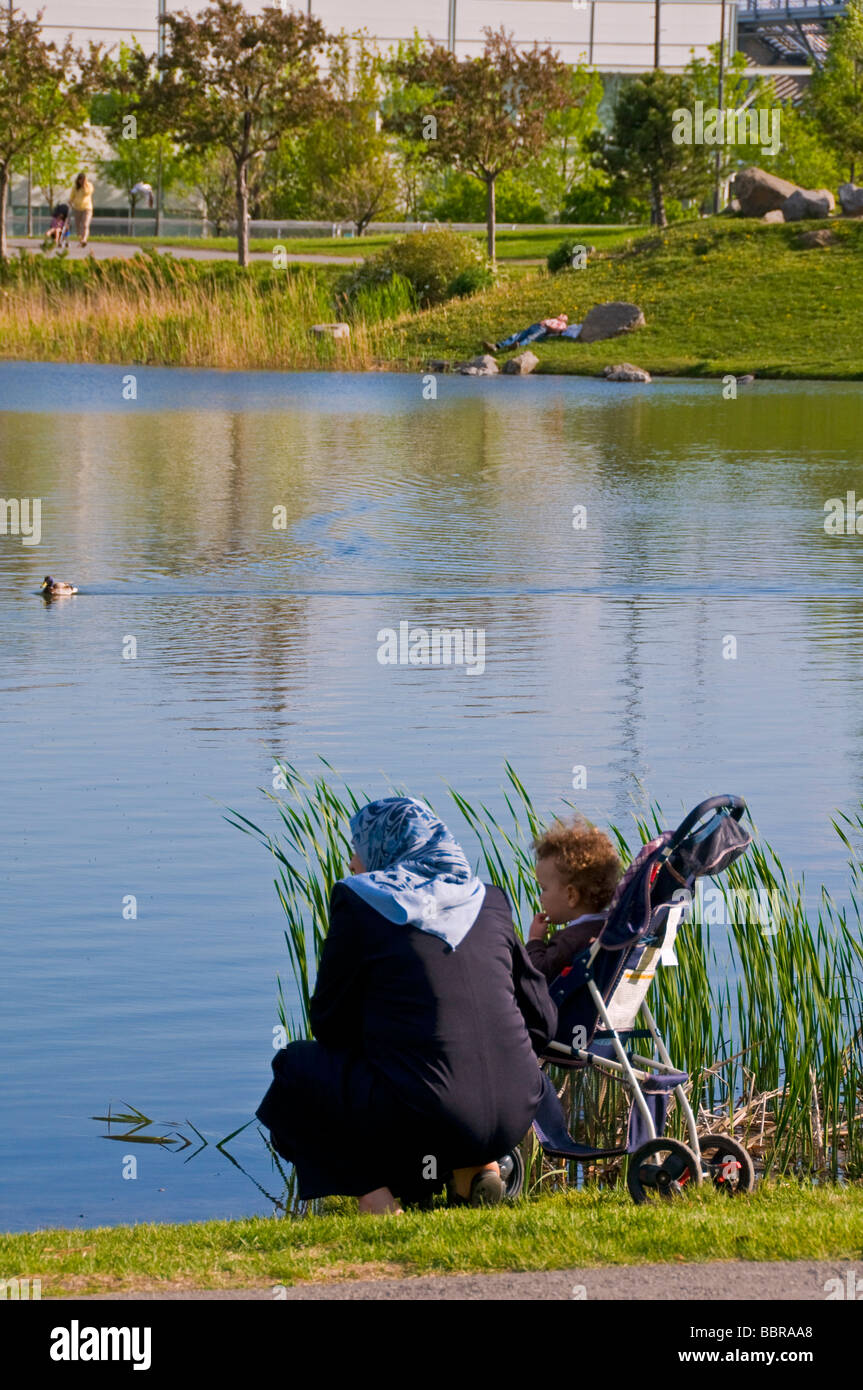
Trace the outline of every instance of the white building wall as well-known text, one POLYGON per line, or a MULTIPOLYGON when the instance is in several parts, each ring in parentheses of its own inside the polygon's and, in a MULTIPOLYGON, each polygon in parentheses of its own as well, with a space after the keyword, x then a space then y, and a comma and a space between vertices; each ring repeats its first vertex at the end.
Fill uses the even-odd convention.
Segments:
MULTIPOLYGON (((364 29, 383 46, 411 37, 415 31, 440 43, 451 43, 454 34, 456 52, 463 56, 480 52, 484 28, 504 26, 522 44, 552 44, 570 63, 583 59, 608 72, 638 72, 654 66, 655 0, 293 0, 293 8, 312 11, 330 31, 364 29)), ((155 49, 158 0, 17 0, 18 8, 35 17, 40 8, 44 10, 43 25, 52 38, 62 39, 69 31, 79 45, 91 39, 109 46, 136 37, 145 48, 155 49)), ((694 49, 696 56, 706 57, 709 45, 720 40, 721 0, 660 0, 660 65, 673 70, 684 67, 694 49)), ((205 0, 166 0, 168 12, 187 8, 194 13, 204 7, 205 0)), ((246 0, 246 7, 251 13, 263 7, 262 0, 246 0)), ((734 0, 728 0, 728 27, 734 0)))

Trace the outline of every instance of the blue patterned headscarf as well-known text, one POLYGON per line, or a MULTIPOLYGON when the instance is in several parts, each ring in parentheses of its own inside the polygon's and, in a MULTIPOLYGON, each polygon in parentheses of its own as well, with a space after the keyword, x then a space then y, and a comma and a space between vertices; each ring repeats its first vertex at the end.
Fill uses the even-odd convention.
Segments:
POLYGON ((349 820, 354 849, 368 870, 345 880, 347 886, 389 921, 412 925, 442 939, 455 949, 467 934, 477 918, 485 896, 485 887, 472 872, 466 856, 445 825, 425 806, 409 797, 391 797, 368 803, 349 820))

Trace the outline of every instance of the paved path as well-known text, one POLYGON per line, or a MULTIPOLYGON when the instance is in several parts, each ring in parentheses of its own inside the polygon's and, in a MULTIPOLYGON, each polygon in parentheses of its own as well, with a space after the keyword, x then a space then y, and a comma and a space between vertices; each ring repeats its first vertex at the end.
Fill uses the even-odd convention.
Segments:
MULTIPOLYGON (((836 1261, 756 1262, 731 1261, 702 1264, 661 1264, 480 1275, 436 1276, 372 1280, 340 1280, 278 1288, 278 1297, 288 1301, 449 1301, 558 1300, 741 1301, 786 1300, 825 1301, 834 1285, 826 1287, 828 1280, 838 1278, 847 1297, 848 1271, 852 1271, 863 1289, 863 1263, 836 1261)), ((103 1294, 91 1296, 91 1301, 149 1299, 191 1301, 274 1300, 273 1285, 262 1288, 220 1290, 173 1289, 169 1292, 103 1294)))
MULTIPOLYGON (((84 250, 73 238, 68 245, 68 259, 83 259, 90 255, 99 260, 118 258, 130 259, 143 249, 141 245, 95 241, 91 241, 84 250)), ((349 266, 363 261, 362 255, 336 255, 321 253, 287 253, 285 258, 288 263, 329 264, 349 266)), ((236 253, 229 251, 200 248, 158 246, 157 250, 162 253, 168 252, 178 258, 198 260, 236 260, 236 253)), ((9 246, 42 253, 42 241, 35 238, 9 237, 9 246)), ((250 261, 272 261, 272 252, 250 252, 250 261)), ((53 251, 49 249, 48 255, 54 255, 53 251)))

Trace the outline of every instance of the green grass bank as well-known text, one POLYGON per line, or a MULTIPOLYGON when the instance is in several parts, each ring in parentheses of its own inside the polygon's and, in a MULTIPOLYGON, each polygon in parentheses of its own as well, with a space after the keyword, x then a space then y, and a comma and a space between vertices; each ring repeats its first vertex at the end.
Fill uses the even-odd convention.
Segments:
MULTIPOLYGON (((497 256, 499 261, 544 259, 566 235, 577 236, 583 234, 584 241, 599 248, 612 248, 620 245, 639 232, 640 228, 607 226, 583 228, 556 225, 542 228, 499 229, 497 236, 497 256)), ((368 256, 388 245, 397 238, 398 233, 374 233, 360 237, 284 237, 250 238, 249 251, 268 253, 279 245, 289 254, 322 254, 348 257, 368 256)), ((230 236, 190 237, 163 235, 158 237, 149 235, 135 236, 123 234, 115 236, 98 236, 90 239, 95 242, 134 245, 144 248, 157 247, 224 251, 227 257, 236 256, 236 239, 230 236)), ((484 246, 484 235, 465 232, 484 246)))
MULTIPOLYGON (((831 222, 832 246, 802 250, 800 236, 816 224, 773 225, 721 218, 677 224, 661 235, 634 237, 615 231, 618 245, 586 232, 597 253, 585 268, 550 276, 544 268, 504 264, 498 284, 468 298, 381 322, 354 321, 349 343, 315 340, 310 325, 333 318, 338 265, 277 268, 258 262, 243 270, 231 262, 193 263, 149 253, 129 261, 81 262, 26 257, 0 268, 0 355, 10 359, 286 370, 342 369, 422 371, 434 357, 456 362, 480 352, 483 339, 497 339, 550 313, 564 311, 577 322, 596 304, 615 299, 637 302, 646 314, 647 328, 622 338, 589 345, 557 340, 536 346, 542 373, 599 375, 607 363, 629 360, 657 375, 716 376, 753 372, 764 378, 863 379, 863 219, 831 222)), ((501 237, 521 253, 533 243, 516 232, 501 237)))
POLYGON ((125 1291, 156 1291, 169 1285, 203 1288, 262 1287, 312 1281, 436 1274, 546 1270, 574 1267, 739 1260, 859 1259, 863 1250, 863 1189, 812 1188, 791 1183, 764 1185, 752 1194, 730 1199, 710 1189, 658 1207, 636 1207, 624 1193, 591 1191, 546 1195, 494 1209, 411 1211, 395 1217, 358 1216, 352 1199, 331 1199, 338 1210, 301 1219, 255 1219, 174 1225, 151 1224, 84 1230, 55 1229, 0 1237, 0 1278, 40 1278, 42 1297, 125 1291))
POLYGON ((799 238, 817 222, 774 226, 744 220, 718 219, 707 222, 677 224, 662 235, 640 237, 621 249, 591 260, 586 268, 502 283, 473 300, 445 305, 398 327, 397 354, 414 363, 428 357, 460 359, 479 350, 482 338, 498 340, 517 327, 564 310, 577 323, 593 305, 614 299, 638 303, 648 325, 629 336, 587 345, 555 339, 534 346, 542 372, 599 374, 608 362, 631 361, 657 375, 716 376, 754 372, 763 377, 845 379, 863 378, 863 220, 831 223, 834 246, 802 250, 799 238))

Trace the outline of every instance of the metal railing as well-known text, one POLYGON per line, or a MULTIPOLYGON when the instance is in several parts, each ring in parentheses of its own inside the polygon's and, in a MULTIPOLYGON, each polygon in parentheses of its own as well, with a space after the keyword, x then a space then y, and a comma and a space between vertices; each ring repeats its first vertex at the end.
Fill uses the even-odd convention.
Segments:
POLYGON ((749 20, 786 18, 790 20, 833 18, 841 14, 846 8, 847 0, 738 0, 738 23, 749 20))
MULTIPOLYGON (((335 222, 286 220, 249 220, 249 237, 272 239, 354 237, 355 230, 352 224, 335 222)), ((90 227, 90 236, 151 237, 155 234, 155 213, 150 210, 138 211, 133 221, 127 212, 116 215, 94 215, 90 227)), ((425 231, 439 225, 451 226, 456 231, 483 233, 486 229, 486 223, 441 223, 430 221, 372 222, 366 230, 367 234, 382 233, 403 234, 414 231, 425 231)), ((161 236, 208 237, 215 234, 214 226, 199 215, 191 213, 187 216, 162 216, 161 236)), ((14 206, 8 219, 7 230, 9 235, 18 238, 26 236, 26 208, 14 206)), ((50 224, 51 214, 47 206, 33 206, 32 213, 33 237, 43 238, 50 224)), ((563 224, 513 224, 498 222, 498 230, 535 230, 563 224)), ((225 221, 220 234, 232 237, 236 235, 236 221, 225 221)))

